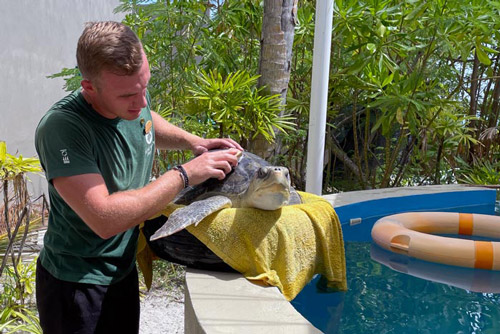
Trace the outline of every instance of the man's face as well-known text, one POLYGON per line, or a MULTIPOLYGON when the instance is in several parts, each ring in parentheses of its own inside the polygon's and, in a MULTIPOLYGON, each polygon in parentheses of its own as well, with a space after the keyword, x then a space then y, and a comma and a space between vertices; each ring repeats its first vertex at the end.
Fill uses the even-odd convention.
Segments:
POLYGON ((143 52, 143 63, 138 72, 132 75, 117 75, 105 70, 100 75, 98 79, 87 87, 82 83, 84 90, 90 98, 90 102, 95 110, 104 117, 109 119, 113 119, 118 117, 127 120, 132 120, 138 118, 142 108, 146 107, 147 103, 146 98, 146 89, 151 76, 147 59, 143 52))

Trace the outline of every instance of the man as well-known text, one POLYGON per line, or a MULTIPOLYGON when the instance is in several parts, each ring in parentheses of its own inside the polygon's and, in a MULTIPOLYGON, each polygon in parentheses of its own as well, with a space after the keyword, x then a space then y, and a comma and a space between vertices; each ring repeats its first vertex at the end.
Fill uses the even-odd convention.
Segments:
POLYGON ((137 333, 139 324, 139 299, 137 274, 135 259, 139 224, 160 211, 186 186, 200 183, 209 178, 223 179, 237 163, 237 154, 242 148, 231 139, 203 139, 172 125, 150 110, 147 90, 150 74, 148 62, 139 39, 128 27, 116 22, 98 22, 87 25, 78 41, 77 62, 82 75, 81 88, 55 104, 40 121, 35 138, 36 148, 48 180, 51 205, 48 227, 37 267, 37 305, 44 333, 137 333), (198 157, 166 173, 154 181, 149 183, 155 148, 164 149, 191 149, 198 157), (206 152, 214 148, 230 148, 222 151, 206 152))

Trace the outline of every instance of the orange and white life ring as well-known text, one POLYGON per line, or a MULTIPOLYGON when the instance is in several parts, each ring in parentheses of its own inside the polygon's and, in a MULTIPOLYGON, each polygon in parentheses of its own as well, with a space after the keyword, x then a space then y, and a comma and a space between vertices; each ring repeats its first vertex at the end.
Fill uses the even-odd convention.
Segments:
POLYGON ((500 239, 500 216, 473 214, 437 212, 411 212, 387 216, 378 220, 373 227, 371 233, 373 241, 383 248, 393 252, 403 254, 423 260, 457 266, 493 270, 500 270, 500 242, 490 241, 480 241, 438 236, 432 234, 449 234, 470 235, 500 239))

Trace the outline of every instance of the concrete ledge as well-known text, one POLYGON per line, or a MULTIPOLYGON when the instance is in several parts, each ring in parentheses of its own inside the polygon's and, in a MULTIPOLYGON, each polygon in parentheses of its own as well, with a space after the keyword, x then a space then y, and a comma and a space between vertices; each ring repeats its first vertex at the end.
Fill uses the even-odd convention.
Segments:
MULTIPOLYGON (((185 333, 287 333, 322 333, 304 318, 293 307, 281 294, 277 288, 258 286, 248 281, 241 275, 188 269, 186 273, 185 292, 185 333)), ((487 188, 473 187, 458 185, 448 185, 444 186, 433 186, 398 188, 380 189, 365 191, 348 192, 324 196, 335 208, 352 205, 361 202, 394 197, 469 191, 483 191, 487 188)), ((495 192, 490 194, 494 202, 495 192)))
POLYGON ((312 333, 322 333, 311 325, 282 295, 276 287, 264 287, 251 283, 240 274, 212 272, 188 269, 186 273, 185 306, 185 333, 312 333))

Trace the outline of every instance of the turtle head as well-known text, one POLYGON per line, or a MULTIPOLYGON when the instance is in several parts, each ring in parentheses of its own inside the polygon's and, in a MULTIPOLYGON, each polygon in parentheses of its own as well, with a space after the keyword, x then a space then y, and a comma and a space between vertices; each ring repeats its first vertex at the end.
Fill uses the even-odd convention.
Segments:
POLYGON ((290 198, 290 180, 289 171, 286 167, 272 166, 262 166, 257 170, 252 179, 247 190, 244 194, 242 199, 246 205, 245 206, 258 208, 265 210, 275 210, 285 205, 287 205, 290 198))

